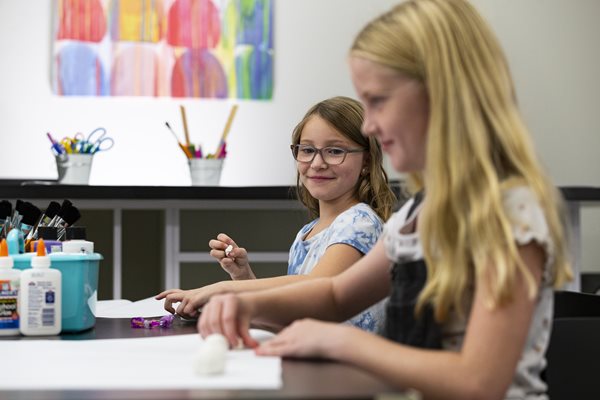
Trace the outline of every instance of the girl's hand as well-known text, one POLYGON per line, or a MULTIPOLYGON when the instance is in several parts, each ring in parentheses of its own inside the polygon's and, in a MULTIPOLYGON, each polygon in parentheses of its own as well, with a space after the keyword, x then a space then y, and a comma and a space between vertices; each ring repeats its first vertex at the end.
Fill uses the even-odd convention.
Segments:
POLYGON ((207 303, 211 296, 224 292, 226 290, 218 283, 215 284, 196 289, 190 290, 172 289, 164 291, 155 297, 158 300, 165 299, 164 308, 172 314, 177 314, 185 318, 197 318, 199 313, 199 309, 207 303), (173 304, 175 303, 179 303, 176 310, 174 309, 173 304))
POLYGON ((216 239, 210 240, 209 247, 211 248, 210 255, 216 259, 224 270, 230 275, 233 280, 256 279, 256 278, 248 262, 248 254, 245 248, 238 247, 236 243, 227 235, 221 232, 216 239), (232 249, 226 255, 226 250, 228 246, 232 246, 232 249))
POLYGON ((342 346, 340 341, 345 340, 358 330, 350 326, 337 323, 322 322, 312 319, 302 319, 294 322, 283 330, 271 340, 262 343, 256 350, 256 354, 267 356, 275 356, 305 358, 335 358, 335 349, 342 346))
POLYGON ((252 317, 252 308, 250 302, 242 300, 244 295, 228 294, 213 296, 208 303, 204 306, 198 322, 198 329, 202 337, 206 337, 211 334, 218 333, 224 335, 232 348, 237 347, 241 339, 244 346, 255 348, 259 343, 251 337, 249 331, 250 321, 252 317))
POLYGON ((158 294, 154 299, 159 300, 165 299, 164 306, 165 310, 173 314, 177 313, 173 307, 173 304, 181 301, 184 296, 186 291, 179 289, 168 289, 158 294))

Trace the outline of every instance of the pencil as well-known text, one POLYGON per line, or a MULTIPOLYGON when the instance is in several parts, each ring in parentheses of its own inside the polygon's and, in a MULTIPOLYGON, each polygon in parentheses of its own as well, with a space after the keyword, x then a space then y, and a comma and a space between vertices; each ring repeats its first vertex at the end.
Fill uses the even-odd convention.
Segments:
POLYGON ((225 145, 226 139, 228 135, 234 118, 238 107, 238 105, 237 104, 232 106, 231 110, 219 143, 217 150, 215 153, 215 157, 219 157, 221 154, 225 145))
POLYGON ((221 142, 225 142, 228 134, 230 130, 232 122, 235 116, 238 107, 237 103, 236 105, 233 105, 231 110, 221 138, 221 142))
POLYGON ((180 105, 180 108, 183 125, 186 143, 185 141, 185 146, 189 147, 190 143, 189 133, 187 123, 185 108, 183 105, 180 105))

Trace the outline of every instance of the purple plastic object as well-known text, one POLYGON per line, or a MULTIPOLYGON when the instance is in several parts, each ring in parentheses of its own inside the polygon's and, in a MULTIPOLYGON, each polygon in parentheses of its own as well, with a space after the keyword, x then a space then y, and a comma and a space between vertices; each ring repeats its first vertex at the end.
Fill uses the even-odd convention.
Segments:
POLYGON ((147 320, 142 317, 137 317, 131 318, 130 324, 132 328, 139 329, 143 328, 150 329, 157 327, 164 328, 170 328, 172 324, 174 319, 174 315, 167 315, 157 319, 149 319, 147 320))

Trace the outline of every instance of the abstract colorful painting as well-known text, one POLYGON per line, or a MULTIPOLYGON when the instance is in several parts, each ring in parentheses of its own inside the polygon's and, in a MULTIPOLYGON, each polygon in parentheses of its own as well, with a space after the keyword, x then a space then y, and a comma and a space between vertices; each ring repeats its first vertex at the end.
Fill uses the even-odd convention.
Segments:
POLYGON ((273 0, 54 0, 54 48, 52 54, 52 84, 55 93, 62 96, 161 96, 209 98, 272 99, 273 90, 273 0))

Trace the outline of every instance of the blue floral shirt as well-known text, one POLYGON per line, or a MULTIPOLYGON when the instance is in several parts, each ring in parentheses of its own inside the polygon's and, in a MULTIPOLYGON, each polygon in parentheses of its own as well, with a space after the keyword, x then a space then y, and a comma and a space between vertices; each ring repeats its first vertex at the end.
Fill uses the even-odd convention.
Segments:
MULTIPOLYGON (((288 268, 288 275, 309 274, 324 254, 328 247, 334 244, 346 244, 352 246, 362 253, 365 254, 374 246, 383 230, 383 222, 375 212, 366 203, 359 203, 340 214, 327 228, 307 240, 303 240, 319 220, 318 218, 305 225, 298 233, 290 249, 288 268)), ((373 332, 382 332, 384 324, 386 299, 378 303, 349 320, 348 322, 362 329, 373 332)))

